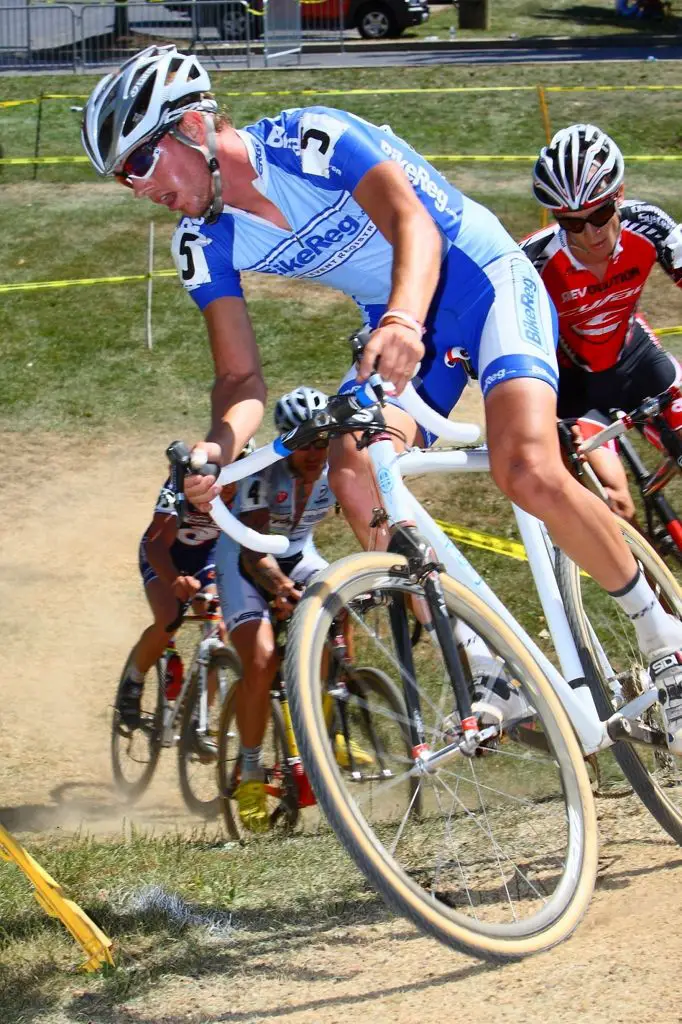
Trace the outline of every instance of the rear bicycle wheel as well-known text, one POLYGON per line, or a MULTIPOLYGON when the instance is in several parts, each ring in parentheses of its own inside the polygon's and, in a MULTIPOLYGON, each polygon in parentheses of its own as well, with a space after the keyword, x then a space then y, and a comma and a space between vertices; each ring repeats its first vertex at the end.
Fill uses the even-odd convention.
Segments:
MULTIPOLYGON (((615 600, 577 567, 563 552, 558 551, 556 562, 557 579, 571 629, 582 658, 587 681, 600 717, 606 719, 612 715, 618 705, 635 698, 651 685, 645 661, 637 646, 634 628, 615 600)), ((678 843, 682 843, 682 760, 669 753, 666 747, 646 747, 621 741, 598 755, 602 777, 610 779, 610 786, 621 786, 620 772, 625 775, 636 794, 664 830, 678 843)), ((621 533, 650 584, 668 612, 682 619, 682 591, 669 569, 641 534, 627 522, 617 519, 621 533)), ((643 714, 641 721, 648 728, 663 734, 660 706, 656 704, 643 714)))
MULTIPOLYGON (((296 826, 299 816, 298 788, 286 753, 288 749, 284 721, 279 699, 273 698, 271 702, 271 714, 262 745, 262 757, 264 769, 270 829, 288 832, 296 826)), ((236 686, 233 686, 223 702, 220 718, 218 740, 218 778, 221 806, 227 831, 232 839, 243 842, 255 836, 241 825, 235 793, 241 777, 240 766, 241 744, 236 717, 236 686)))
MULTIPOLYGON (((461 726, 451 686, 434 632, 429 631, 429 641, 412 649, 414 668, 409 684, 419 693, 423 730, 432 757, 440 752, 442 761, 424 765, 419 756, 411 757, 402 776, 418 778, 422 812, 374 819, 372 806, 345 781, 327 736, 320 682, 324 642, 332 620, 344 611, 353 617, 353 600, 369 592, 378 595, 375 611, 425 597, 423 590, 407 573, 405 558, 394 554, 365 553, 340 560, 314 579, 295 611, 287 652, 286 673, 289 679, 292 716, 304 763, 319 802, 346 850, 385 899, 426 933, 459 950, 491 960, 515 959, 547 948, 569 936, 588 907, 597 869, 597 830, 595 809, 582 753, 564 709, 535 662, 508 627, 473 593, 446 576, 441 577, 448 614, 466 623, 502 661, 511 687, 525 700, 524 718, 532 718, 544 732, 546 752, 515 741, 512 730, 503 732, 497 746, 480 746, 472 758, 460 753, 461 726)), ((354 645, 357 659, 375 666, 396 681, 406 670, 385 638, 388 631, 362 630, 362 618, 354 616, 354 645)))
POLYGON ((110 750, 114 782, 119 795, 128 803, 133 803, 141 797, 149 785, 157 765, 161 750, 161 738, 164 698, 165 659, 160 659, 155 665, 153 682, 149 671, 142 693, 139 724, 132 728, 123 723, 118 709, 120 693, 127 674, 130 657, 124 667, 117 690, 113 709, 110 750))
POLYGON ((217 689, 213 701, 208 705, 206 721, 202 721, 200 706, 202 695, 199 683, 198 672, 194 674, 184 701, 178 748, 178 766, 180 787, 185 804, 190 812, 206 820, 213 820, 221 811, 220 785, 217 775, 219 723, 222 703, 241 673, 241 665, 236 653, 228 648, 213 652, 207 667, 207 676, 216 678, 217 689))

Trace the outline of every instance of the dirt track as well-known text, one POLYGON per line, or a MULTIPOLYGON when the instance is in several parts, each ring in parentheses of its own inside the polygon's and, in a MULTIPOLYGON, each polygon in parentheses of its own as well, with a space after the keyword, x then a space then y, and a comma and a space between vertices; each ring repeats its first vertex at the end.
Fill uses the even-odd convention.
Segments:
MULTIPOLYGON (((92 998, 71 985, 69 1010, 40 1018, 45 1024, 81 1020, 130 1024, 285 1021, 295 1024, 331 1024, 338 1021, 409 1024, 421 1019, 605 1024, 682 1021, 678 974, 682 903, 682 855, 634 801, 601 801, 602 865, 598 890, 586 920, 570 942, 538 958, 497 970, 442 948, 378 909, 374 921, 357 927, 297 921, 272 936, 241 932, 224 948, 208 949, 202 977, 188 978, 181 963, 173 964, 150 992, 113 1010, 93 1005, 92 998)), ((122 448, 104 444, 83 454, 50 441, 31 443, 19 474, 10 479, 0 531, 0 611, 3 702, 3 770, 0 779, 0 820, 14 831, 85 828, 92 831, 117 831, 123 816, 111 793, 108 754, 109 707, 121 660, 138 633, 145 611, 135 567, 136 546, 164 469, 157 437, 152 445, 139 438, 122 448), (25 482, 46 465, 50 471, 40 489, 30 493, 25 482), (146 482, 140 493, 131 493, 130 480, 141 472, 146 482)), ((177 793, 174 757, 168 753, 149 794, 134 816, 155 828, 190 824, 177 793)))

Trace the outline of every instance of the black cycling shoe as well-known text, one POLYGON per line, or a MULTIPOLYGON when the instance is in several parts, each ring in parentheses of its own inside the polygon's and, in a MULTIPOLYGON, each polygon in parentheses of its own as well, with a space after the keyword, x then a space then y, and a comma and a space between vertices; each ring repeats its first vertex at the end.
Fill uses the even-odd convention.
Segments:
POLYGON ((136 728, 140 723, 141 699, 143 688, 143 684, 136 682, 130 678, 126 678, 120 688, 118 698, 116 709, 120 717, 121 723, 130 729, 136 728))

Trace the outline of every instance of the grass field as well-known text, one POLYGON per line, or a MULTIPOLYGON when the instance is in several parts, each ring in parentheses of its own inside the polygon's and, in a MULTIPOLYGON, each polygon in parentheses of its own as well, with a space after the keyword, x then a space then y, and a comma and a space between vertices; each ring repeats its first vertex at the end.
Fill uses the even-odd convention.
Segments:
MULTIPOLYGON (((75 1019, 109 1020, 109 1009, 146 988, 175 963, 238 970, 244 956, 254 971, 278 927, 293 934, 292 921, 302 917, 301 931, 385 914, 329 836, 227 850, 222 837, 156 838, 132 834, 122 841, 31 839, 31 850, 118 942, 120 967, 101 978, 84 980, 71 1008, 75 1019), (209 953, 204 925, 174 922, 153 903, 145 908, 130 901, 140 881, 169 887, 201 912, 218 907, 236 912, 242 930, 233 944, 209 953)), ((155 282, 153 352, 146 351, 144 339, 145 284, 122 284, 3 294, 1 326, 0 428, 19 434, 48 431, 88 440, 142 433, 158 436, 160 450, 171 436, 194 437, 203 428, 212 373, 201 316, 173 278, 155 282)), ((380 123, 387 121, 419 149, 430 154, 534 154, 545 140, 534 86, 587 85, 614 86, 615 92, 550 92, 551 126, 592 119, 616 136, 626 155, 682 155, 679 114, 682 77, 676 64, 642 64, 592 66, 410 69, 369 71, 303 72, 216 75, 215 88, 239 125, 288 106, 318 102, 341 106, 380 123), (471 93, 417 91, 427 89, 501 85, 527 87, 523 92, 471 93), (364 95, 305 95, 305 90, 368 90, 364 95), (660 91, 625 92, 619 86, 656 85, 660 91), (395 87, 416 91, 394 95, 395 87)), ((145 273, 149 217, 157 227, 157 269, 171 267, 167 244, 175 222, 169 214, 133 203, 127 191, 97 180, 86 166, 41 167, 34 182, 31 168, 2 168, 0 284, 145 273)), ((246 289, 272 397, 302 381, 333 389, 348 363, 344 339, 360 321, 351 301, 317 286, 250 277, 246 289)), ((28 887, 14 870, 2 868, 0 896, 0 1017, 15 1024, 34 1019, 35 1007, 46 1013, 59 1000, 65 968, 75 960, 72 943, 30 900, 28 887)), ((539 225, 539 212, 529 193, 530 163, 434 161, 465 192, 491 206, 517 238, 539 225)), ((510 536, 513 532, 506 503, 487 481, 469 478, 464 488, 429 482, 429 510, 447 519, 510 536)), ((628 161, 628 195, 651 199, 682 220, 678 163, 628 161)), ((521 620, 535 632, 542 626, 523 565, 476 552, 475 565, 495 582, 521 620)), ((60 155, 79 154, 78 119, 68 107, 79 100, 45 101, 40 153, 60 155)), ((0 137, 5 157, 32 155, 37 108, 29 105, 4 109, 0 137)), ((3 78, 3 99, 37 97, 40 92, 88 92, 94 78, 3 78)), ((661 274, 654 274, 643 304, 655 327, 682 323, 680 295, 661 274)), ((350 547, 349 537, 335 521, 322 528, 321 547, 331 557, 350 547)), ((682 336, 666 342, 679 352, 682 336)), ((283 955, 271 970, 286 970, 283 955)))
MULTIPOLYGON (((638 37, 644 40, 652 34, 674 34, 680 31, 682 9, 678 3, 672 3, 671 15, 661 20, 643 20, 618 16, 613 0, 594 0, 590 3, 577 3, 572 0, 552 0, 552 4, 538 0, 490 0, 490 27, 487 31, 468 29, 457 31, 457 37, 465 40, 485 38, 495 39, 516 38, 520 39, 551 36, 569 38, 606 35, 622 36, 624 43, 638 37)), ((438 36, 442 39, 448 38, 450 25, 458 26, 455 6, 449 9, 439 10, 423 25, 410 30, 405 34, 421 37, 438 36)))

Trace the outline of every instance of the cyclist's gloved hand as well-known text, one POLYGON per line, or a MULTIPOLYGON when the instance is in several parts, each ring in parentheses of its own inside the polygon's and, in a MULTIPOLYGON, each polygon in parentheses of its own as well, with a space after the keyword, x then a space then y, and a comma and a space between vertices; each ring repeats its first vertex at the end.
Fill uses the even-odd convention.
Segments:
MULTIPOLYGON (((184 483, 184 493, 188 501, 202 512, 210 513, 210 501, 220 493, 221 488, 216 485, 216 477, 212 475, 202 475, 190 473, 186 477, 184 483)), ((192 452, 201 451, 205 452, 209 463, 222 465, 222 454, 221 447, 213 442, 202 441, 192 447, 192 452)))
POLYGON ((178 575, 172 585, 172 589, 175 596, 178 600, 184 603, 188 601, 198 593, 201 589, 201 581, 190 575, 178 575))

